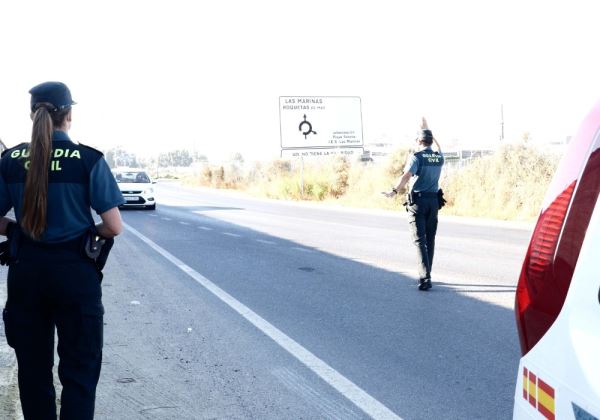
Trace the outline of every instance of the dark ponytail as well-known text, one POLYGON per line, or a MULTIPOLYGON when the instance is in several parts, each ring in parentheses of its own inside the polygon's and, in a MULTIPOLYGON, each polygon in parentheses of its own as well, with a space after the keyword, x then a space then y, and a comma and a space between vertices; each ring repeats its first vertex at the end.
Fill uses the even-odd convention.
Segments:
POLYGON ((21 223, 22 228, 34 239, 40 239, 46 229, 49 168, 52 150, 52 136, 54 128, 61 125, 71 108, 56 110, 51 104, 41 103, 35 105, 32 115, 33 122, 31 140, 29 151, 29 161, 25 163, 27 171, 24 192, 24 196, 21 223))

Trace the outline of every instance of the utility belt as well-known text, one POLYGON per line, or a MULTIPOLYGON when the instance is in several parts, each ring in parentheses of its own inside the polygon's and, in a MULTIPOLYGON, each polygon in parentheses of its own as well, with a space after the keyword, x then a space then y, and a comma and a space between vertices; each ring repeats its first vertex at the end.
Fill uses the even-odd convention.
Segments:
POLYGON ((446 200, 444 198, 444 194, 442 189, 440 189, 436 192, 417 192, 411 191, 406 194, 406 205, 410 206, 414 205, 419 198, 423 198, 438 199, 438 209, 440 209, 446 204, 446 200))
POLYGON ((413 192, 411 193, 416 199, 416 197, 431 198, 437 198, 438 196, 438 192, 413 192))
POLYGON ((34 240, 25 235, 19 230, 18 232, 14 231, 10 239, 12 247, 16 251, 14 254, 16 258, 20 249, 24 247, 29 247, 44 250, 50 250, 70 251, 77 254, 81 249, 82 237, 78 237, 67 241, 54 243, 43 242, 34 240))
POLYGON ((67 241, 55 243, 50 243, 33 240, 23 233, 17 224, 11 224, 10 228, 7 232, 7 241, 0 243, 0 264, 5 265, 18 261, 20 252, 23 247, 27 247, 45 250, 56 250, 72 252, 80 255, 91 260, 95 263, 97 269, 100 273, 106 262, 111 249, 114 243, 114 239, 108 239, 100 237, 94 227, 89 228, 84 234, 78 237, 67 241))

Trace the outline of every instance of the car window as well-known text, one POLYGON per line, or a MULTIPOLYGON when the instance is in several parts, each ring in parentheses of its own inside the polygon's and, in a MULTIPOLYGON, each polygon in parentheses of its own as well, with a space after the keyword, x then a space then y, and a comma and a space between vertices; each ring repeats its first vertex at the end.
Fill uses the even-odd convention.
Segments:
POLYGON ((147 174, 144 172, 120 172, 115 174, 115 178, 118 183, 150 183, 151 181, 147 174))

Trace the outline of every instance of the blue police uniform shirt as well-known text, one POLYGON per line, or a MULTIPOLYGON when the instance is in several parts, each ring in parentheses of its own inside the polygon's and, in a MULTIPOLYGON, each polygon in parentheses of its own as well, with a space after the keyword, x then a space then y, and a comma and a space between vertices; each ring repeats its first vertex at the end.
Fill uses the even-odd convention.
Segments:
MULTIPOLYGON (((48 184, 47 213, 47 227, 40 241, 51 243, 58 243, 77 238, 95 224, 91 209, 100 214, 124 203, 125 201, 102 153, 88 146, 72 142, 66 132, 54 131, 53 135, 48 184)), ((29 154, 29 143, 23 143, 3 152, 0 162, 0 215, 4 216, 13 207, 17 221, 21 220, 25 181, 29 154)))
POLYGON ((444 158, 442 154, 438 152, 434 152, 430 146, 418 152, 413 154, 406 166, 405 171, 413 174, 414 182, 411 191, 416 192, 431 192, 436 193, 439 189, 439 180, 444 162, 444 158))

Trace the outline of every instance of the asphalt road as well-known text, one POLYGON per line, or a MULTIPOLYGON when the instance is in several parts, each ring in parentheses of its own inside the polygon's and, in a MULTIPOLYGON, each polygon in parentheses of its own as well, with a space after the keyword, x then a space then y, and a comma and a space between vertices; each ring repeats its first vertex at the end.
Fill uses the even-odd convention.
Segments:
POLYGON ((241 195, 180 187, 174 184, 158 183, 158 210, 123 210, 127 231, 119 237, 109 260, 104 281, 105 327, 104 364, 97 397, 97 418, 102 419, 246 419, 351 419, 372 418, 437 419, 510 419, 519 355, 513 310, 515 284, 530 233, 529 227, 441 218, 433 274, 434 288, 426 294, 415 289, 415 255, 403 213, 362 211, 252 199, 241 195))

